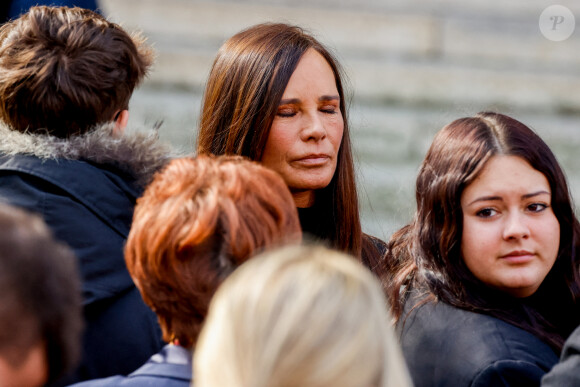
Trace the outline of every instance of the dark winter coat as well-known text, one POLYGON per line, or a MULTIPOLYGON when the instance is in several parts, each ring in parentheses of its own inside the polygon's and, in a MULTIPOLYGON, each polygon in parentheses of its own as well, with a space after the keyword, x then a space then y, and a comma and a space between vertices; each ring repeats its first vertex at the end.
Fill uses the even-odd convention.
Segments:
POLYGON ((580 326, 567 338, 562 351, 560 362, 553 367, 551 371, 542 378, 542 387, 580 387, 580 326))
POLYGON ((144 304, 126 269, 123 254, 123 246, 129 232, 135 201, 154 172, 168 161, 168 149, 160 145, 154 137, 136 133, 113 139, 110 126, 101 127, 91 133, 65 140, 46 135, 23 134, 1 126, 0 131, 0 201, 40 213, 57 239, 64 241, 72 247, 79 261, 82 280, 85 319, 84 354, 80 367, 67 382, 76 381, 132 372, 162 347, 161 334, 155 314, 144 304))
MULTIPOLYGON (((416 387, 440 387, 539 386, 541 378, 558 361, 558 357, 548 345, 532 334, 508 323, 493 317, 460 309, 441 302, 430 302, 414 308, 406 319, 404 313, 396 328, 401 335, 401 345, 411 376, 416 387)), ((405 312, 409 311, 416 302, 411 297, 406 306, 405 312)))

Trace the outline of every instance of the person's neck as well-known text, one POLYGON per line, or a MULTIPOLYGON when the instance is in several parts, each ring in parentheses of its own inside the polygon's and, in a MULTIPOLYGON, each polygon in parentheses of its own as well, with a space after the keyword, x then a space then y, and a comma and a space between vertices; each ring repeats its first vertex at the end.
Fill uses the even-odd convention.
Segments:
POLYGON ((315 196, 314 191, 309 190, 307 191, 292 191, 292 194, 296 207, 301 208, 305 208, 312 207, 314 204, 315 200, 315 196))

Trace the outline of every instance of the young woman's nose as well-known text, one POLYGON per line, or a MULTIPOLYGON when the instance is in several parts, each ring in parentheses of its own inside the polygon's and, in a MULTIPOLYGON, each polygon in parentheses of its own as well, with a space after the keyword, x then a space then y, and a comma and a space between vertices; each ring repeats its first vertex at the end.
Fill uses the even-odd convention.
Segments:
POLYGON ((518 239, 525 238, 529 237, 530 233, 529 228, 527 224, 525 215, 519 212, 513 212, 508 214, 504 225, 503 236, 505 240, 514 239, 518 239))
POLYGON ((317 110, 317 112, 309 114, 304 116, 303 120, 303 126, 301 132, 301 139, 304 141, 318 141, 323 140, 326 136, 326 130, 322 119, 319 115, 317 110))

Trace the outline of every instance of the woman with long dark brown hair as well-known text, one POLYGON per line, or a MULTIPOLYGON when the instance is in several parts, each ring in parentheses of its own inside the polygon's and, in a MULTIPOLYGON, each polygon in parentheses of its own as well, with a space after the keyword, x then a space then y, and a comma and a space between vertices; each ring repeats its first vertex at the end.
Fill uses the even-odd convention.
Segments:
POLYGON ((555 157, 543 140, 524 124, 504 115, 488 112, 453 121, 437 134, 421 166, 416 185, 417 210, 413 221, 392 236, 386 261, 393 279, 389 284, 388 296, 401 337, 402 348, 416 386, 458 386, 539 385, 541 377, 556 363, 564 340, 580 322, 578 299, 580 292, 578 245, 580 230, 564 174, 555 157))
POLYGON ((326 47, 300 28, 292 25, 267 23, 256 25, 238 33, 226 41, 220 49, 214 63, 206 86, 197 145, 198 153, 243 155, 260 162, 281 174, 293 195, 305 234, 326 242, 329 246, 354 255, 373 271, 378 270, 384 247, 383 242, 362 232, 360 223, 358 200, 345 96, 338 63, 326 47))

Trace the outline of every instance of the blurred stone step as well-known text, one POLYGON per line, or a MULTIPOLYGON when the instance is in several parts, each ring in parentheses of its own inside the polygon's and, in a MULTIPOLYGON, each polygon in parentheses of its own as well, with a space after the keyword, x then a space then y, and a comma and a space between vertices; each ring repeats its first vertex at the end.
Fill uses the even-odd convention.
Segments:
MULTIPOLYGON (((460 102, 481 106, 510 106, 558 111, 580 111, 580 30, 563 42, 552 42, 542 37, 538 25, 538 15, 546 4, 540 1, 512 2, 493 0, 483 5, 477 2, 410 0, 408 4, 401 1, 380 2, 376 0, 365 0, 355 9, 344 0, 337 6, 327 6, 324 0, 297 4, 282 0, 274 2, 249 2, 166 0, 101 0, 105 13, 130 29, 142 29, 158 50, 158 60, 148 81, 149 86, 167 85, 201 92, 215 54, 223 41, 240 30, 258 22, 271 21, 285 21, 305 26, 329 46, 334 47, 354 86, 356 98, 367 101, 442 105, 460 102)), ((572 9, 580 9, 580 2, 574 2, 572 9)))
MULTIPOLYGON (((368 103, 389 103, 422 104, 437 106, 458 103, 478 105, 482 108, 511 106, 517 108, 538 109, 565 112, 580 111, 580 76, 573 73, 510 69, 496 70, 483 67, 471 67, 427 62, 358 60, 354 58, 345 58, 342 62, 355 93, 356 100, 368 103)), ((212 62, 215 55, 214 51, 196 52, 172 50, 164 52, 159 57, 152 73, 147 82, 151 86, 172 85, 181 88, 188 88, 198 92, 202 92, 212 62)))
POLYGON ((396 52, 402 51, 415 56, 428 55, 434 44, 431 40, 434 35, 434 19, 429 16, 406 14, 371 13, 362 9, 356 12, 335 7, 330 9, 244 3, 178 1, 136 0, 127 0, 116 2, 112 0, 103 0, 102 4, 107 14, 114 20, 120 21, 132 28, 138 28, 159 39, 164 35, 170 39, 163 39, 163 44, 192 46, 211 47, 218 48, 222 42, 237 32, 254 24, 268 21, 293 23, 303 26, 331 46, 363 51, 396 52))

